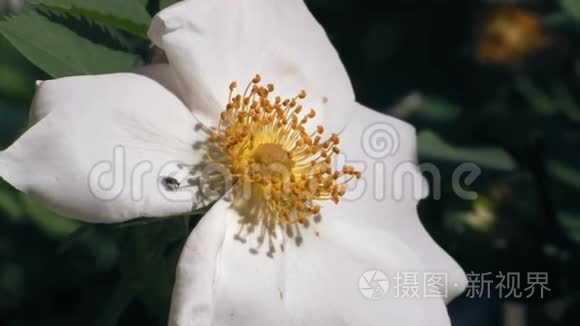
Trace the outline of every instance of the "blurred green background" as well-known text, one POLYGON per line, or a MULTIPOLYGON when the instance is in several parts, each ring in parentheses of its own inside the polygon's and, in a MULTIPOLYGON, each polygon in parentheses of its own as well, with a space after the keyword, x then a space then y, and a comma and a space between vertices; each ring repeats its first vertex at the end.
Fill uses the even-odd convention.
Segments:
MULTIPOLYGON (((310 8, 326 30, 348 68, 359 102, 412 123, 418 128, 420 161, 436 164, 443 172, 441 198, 430 198, 420 203, 420 216, 432 236, 469 272, 496 274, 510 272, 549 272, 549 290, 544 298, 504 299, 492 288, 491 298, 470 298, 467 294, 449 306, 454 325, 580 325, 580 312, 580 180, 580 0, 479 1, 461 0, 393 0, 389 1, 341 0, 306 0, 310 8), (466 161, 482 167, 482 175, 468 188, 478 193, 478 198, 470 201, 457 198, 451 182, 453 170, 466 161)), ((26 196, 0 182, 0 325, 113 325, 118 324, 165 325, 175 262, 183 241, 193 223, 184 218, 148 224, 135 223, 117 226, 88 226, 56 216, 26 196)), ((7 148, 24 130, 35 81, 86 73, 101 73, 126 70, 153 61, 154 53, 145 35, 151 16, 172 0, 36 0, 32 1, 0 0, 0 148, 7 148)))

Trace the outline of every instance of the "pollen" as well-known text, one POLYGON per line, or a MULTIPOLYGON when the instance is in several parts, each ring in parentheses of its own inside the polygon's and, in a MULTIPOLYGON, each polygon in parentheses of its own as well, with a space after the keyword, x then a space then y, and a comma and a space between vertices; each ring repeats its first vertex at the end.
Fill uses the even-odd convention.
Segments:
POLYGON ((324 135, 325 129, 322 125, 314 126, 312 131, 307 130, 310 121, 315 118, 317 113, 315 109, 305 109, 301 103, 307 96, 307 91, 301 90, 294 97, 285 99, 275 95, 275 85, 270 83, 263 86, 261 75, 255 75, 242 92, 238 92, 238 82, 232 82, 229 86, 228 102, 216 128, 210 136, 209 159, 223 165, 234 179, 234 194, 245 197, 244 191, 250 191, 249 200, 262 202, 267 209, 268 218, 283 224, 305 223, 311 217, 321 213, 321 201, 331 201, 337 204, 346 192, 348 182, 361 177, 361 173, 351 166, 346 165, 337 170, 333 168, 334 157, 342 151, 338 147, 340 140, 337 134, 324 135))

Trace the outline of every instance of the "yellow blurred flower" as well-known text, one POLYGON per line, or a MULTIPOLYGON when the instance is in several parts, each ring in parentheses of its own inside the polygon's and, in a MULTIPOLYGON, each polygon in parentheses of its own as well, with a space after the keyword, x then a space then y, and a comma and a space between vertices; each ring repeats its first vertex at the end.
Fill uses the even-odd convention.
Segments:
POLYGON ((505 5, 494 8, 485 19, 482 25, 480 32, 478 48, 478 56, 480 60, 500 64, 514 64, 533 52, 544 48, 551 44, 551 38, 542 28, 540 17, 537 13, 527 9, 511 5, 505 5))
POLYGON ((488 199, 484 197, 480 197, 473 203, 473 207, 471 212, 466 216, 465 223, 473 229, 478 231, 485 232, 490 231, 495 224, 496 220, 496 216, 493 207, 493 203, 488 199))

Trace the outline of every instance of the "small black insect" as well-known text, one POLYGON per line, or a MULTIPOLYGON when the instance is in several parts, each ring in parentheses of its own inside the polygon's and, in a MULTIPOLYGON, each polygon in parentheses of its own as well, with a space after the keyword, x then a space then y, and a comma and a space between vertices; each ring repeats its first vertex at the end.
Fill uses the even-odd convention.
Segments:
POLYGON ((167 189, 168 190, 173 192, 178 190, 180 186, 180 183, 175 178, 171 177, 165 177, 162 179, 162 183, 167 189))

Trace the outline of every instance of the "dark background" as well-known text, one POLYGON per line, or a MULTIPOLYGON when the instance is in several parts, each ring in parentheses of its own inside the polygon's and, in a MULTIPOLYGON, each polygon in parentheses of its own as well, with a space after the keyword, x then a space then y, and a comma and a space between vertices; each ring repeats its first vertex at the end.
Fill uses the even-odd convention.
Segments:
MULTIPOLYGON (((359 102, 412 123, 418 130, 420 162, 434 163, 442 172, 442 197, 425 199, 419 206, 422 221, 436 240, 471 274, 491 273, 490 278, 509 272, 521 273, 523 291, 528 272, 548 272, 550 291, 543 297, 503 298, 493 286, 489 297, 480 298, 468 292, 449 307, 455 325, 578 325, 580 321, 579 271, 580 213, 578 197, 580 186, 580 74, 580 0, 539 1, 397 0, 383 1, 307 0, 309 7, 328 33, 347 67, 359 102), (483 174, 468 188, 478 193, 477 200, 463 200, 454 193, 450 182, 453 171, 465 161, 479 165, 483 174)), ((26 196, 0 182, 0 325, 107 325, 124 324, 165 325, 175 260, 187 231, 181 219, 161 223, 114 226, 88 226, 55 216, 26 196)), ((36 81, 73 74, 54 67, 54 63, 12 39, 6 24, 17 26, 21 37, 66 57, 75 53, 63 53, 69 43, 41 43, 47 34, 63 38, 81 37, 108 48, 132 55, 126 69, 151 61, 154 55, 144 35, 148 15, 116 21, 114 9, 107 15, 94 15, 94 9, 65 8, 53 0, 20 6, 17 1, 0 1, 4 23, 0 21, 0 148, 6 148, 25 129, 28 108, 36 81), (36 24, 37 20, 18 22, 18 12, 38 11, 46 24, 65 26, 72 35, 36 24)), ((170 1, 133 0, 152 15, 170 1)), ((120 63, 88 62, 94 73, 119 70, 120 63)))

